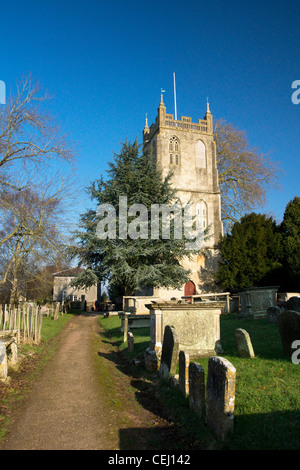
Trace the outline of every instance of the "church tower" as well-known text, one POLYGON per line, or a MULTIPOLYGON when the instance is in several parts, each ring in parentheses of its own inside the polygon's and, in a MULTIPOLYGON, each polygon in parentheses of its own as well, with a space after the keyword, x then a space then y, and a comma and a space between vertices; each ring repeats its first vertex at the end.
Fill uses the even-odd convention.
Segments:
POLYGON ((190 281, 179 291, 155 289, 153 295, 168 300, 173 297, 179 300, 182 296, 214 291, 211 272, 217 265, 218 254, 216 250, 216 244, 223 233, 223 227, 221 219, 221 204, 216 157, 216 148, 213 133, 213 117, 210 111, 208 101, 205 117, 194 124, 191 117, 181 116, 180 120, 174 119, 174 115, 166 113, 166 108, 163 101, 162 95, 155 121, 149 129, 147 119, 143 132, 143 144, 144 150, 151 148, 156 159, 157 168, 161 171, 164 178, 171 170, 173 174, 172 183, 183 206, 191 201, 200 214, 203 227, 208 229, 208 238, 204 243, 204 250, 203 255, 196 255, 192 261, 186 261, 183 266, 191 270, 190 281))

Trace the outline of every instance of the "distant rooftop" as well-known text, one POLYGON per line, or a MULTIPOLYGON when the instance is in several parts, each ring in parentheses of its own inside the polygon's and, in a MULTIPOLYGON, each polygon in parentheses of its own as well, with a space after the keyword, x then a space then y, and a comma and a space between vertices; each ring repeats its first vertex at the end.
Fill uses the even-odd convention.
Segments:
POLYGON ((79 267, 73 267, 75 268, 71 268, 54 273, 53 272, 53 276, 64 277, 73 277, 77 276, 83 272, 84 271, 86 271, 83 268, 79 267))

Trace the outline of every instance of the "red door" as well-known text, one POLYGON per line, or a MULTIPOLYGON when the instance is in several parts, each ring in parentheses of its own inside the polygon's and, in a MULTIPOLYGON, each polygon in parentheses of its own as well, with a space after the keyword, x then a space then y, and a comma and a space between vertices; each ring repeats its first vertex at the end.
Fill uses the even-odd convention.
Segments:
POLYGON ((188 296, 195 295, 196 291, 195 284, 191 281, 187 281, 189 282, 185 284, 184 289, 184 296, 188 296))

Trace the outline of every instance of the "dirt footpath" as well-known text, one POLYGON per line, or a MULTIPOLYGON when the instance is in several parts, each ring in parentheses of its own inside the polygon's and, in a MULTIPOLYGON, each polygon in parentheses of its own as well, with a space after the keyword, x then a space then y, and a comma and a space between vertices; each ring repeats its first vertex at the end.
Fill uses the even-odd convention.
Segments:
POLYGON ((99 333, 100 327, 97 315, 80 315, 72 318, 63 331, 59 344, 58 350, 39 375, 29 395, 11 421, 10 431, 0 446, 1 450, 126 450, 134 449, 139 450, 154 449, 173 439, 173 429, 166 421, 162 420, 156 412, 147 408, 147 393, 143 393, 140 381, 125 373, 117 362, 117 352, 109 341, 101 341, 99 333))

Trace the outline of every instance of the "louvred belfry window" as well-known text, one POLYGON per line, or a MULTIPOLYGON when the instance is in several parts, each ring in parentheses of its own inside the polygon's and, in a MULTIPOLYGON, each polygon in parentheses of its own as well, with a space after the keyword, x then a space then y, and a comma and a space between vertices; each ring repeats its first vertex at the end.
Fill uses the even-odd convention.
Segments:
POLYGON ((174 136, 169 140, 169 145, 170 161, 170 165, 180 165, 180 149, 178 137, 174 136))

